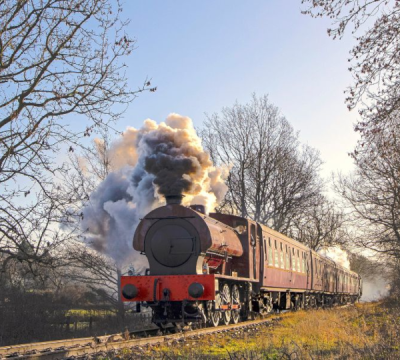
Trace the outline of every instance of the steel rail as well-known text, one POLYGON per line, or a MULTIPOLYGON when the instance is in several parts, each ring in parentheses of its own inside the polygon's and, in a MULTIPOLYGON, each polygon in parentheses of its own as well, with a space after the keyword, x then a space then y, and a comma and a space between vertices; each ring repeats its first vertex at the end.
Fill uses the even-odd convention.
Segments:
MULTIPOLYGON (((0 347, 0 359, 11 358, 13 354, 23 354, 31 352, 39 352, 44 351, 47 349, 69 348, 87 345, 88 346, 93 346, 96 344, 104 343, 117 340, 123 337, 124 333, 116 333, 118 334, 113 334, 80 338, 65 339, 23 344, 12 345, 0 347)), ((154 325, 154 327, 131 331, 128 333, 131 335, 142 333, 149 333, 154 332, 160 329, 154 325)))

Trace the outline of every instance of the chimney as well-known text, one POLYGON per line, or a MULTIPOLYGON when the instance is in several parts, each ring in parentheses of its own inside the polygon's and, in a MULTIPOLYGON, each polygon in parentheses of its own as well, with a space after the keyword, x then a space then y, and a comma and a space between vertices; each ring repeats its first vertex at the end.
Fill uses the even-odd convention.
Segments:
POLYGON ((174 204, 181 205, 183 197, 185 197, 182 195, 165 195, 166 203, 168 205, 172 205, 174 204))
POLYGON ((205 207, 204 205, 196 204, 194 205, 190 205, 190 208, 194 210, 203 214, 205 214, 205 207))

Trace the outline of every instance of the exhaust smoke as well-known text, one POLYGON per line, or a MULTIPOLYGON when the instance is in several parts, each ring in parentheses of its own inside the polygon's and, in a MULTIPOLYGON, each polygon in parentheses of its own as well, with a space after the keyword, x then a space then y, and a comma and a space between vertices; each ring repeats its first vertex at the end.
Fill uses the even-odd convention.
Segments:
POLYGON ((212 211, 223 198, 227 190, 224 179, 228 174, 228 169, 214 167, 208 154, 204 151, 191 119, 177 114, 170 114, 165 121, 158 124, 152 120, 146 120, 140 129, 129 127, 119 139, 113 143, 109 152, 113 170, 90 196, 90 201, 83 210, 82 228, 86 234, 86 241, 95 249, 112 257, 119 267, 130 261, 137 269, 147 266, 147 259, 133 250, 132 245, 133 234, 140 218, 145 216, 151 210, 165 204, 165 195, 171 201, 182 201, 183 205, 199 204, 204 206, 207 212, 212 211))
POLYGON ((329 258, 345 268, 349 270, 350 270, 350 261, 347 252, 343 250, 338 246, 332 246, 330 247, 321 249, 317 251, 320 254, 329 258))

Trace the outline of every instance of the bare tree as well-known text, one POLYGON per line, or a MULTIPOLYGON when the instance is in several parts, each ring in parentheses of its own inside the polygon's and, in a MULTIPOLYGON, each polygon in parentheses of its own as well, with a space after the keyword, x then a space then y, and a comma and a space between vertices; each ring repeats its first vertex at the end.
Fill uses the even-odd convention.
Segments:
MULTIPOLYGON (((337 190, 342 196, 350 212, 349 212, 357 230, 357 242, 361 247, 372 250, 376 253, 384 255, 386 259, 395 263, 400 259, 400 189, 399 185, 400 173, 400 154, 398 150, 400 145, 398 134, 396 135, 389 131, 390 139, 385 143, 390 144, 390 148, 378 146, 374 143, 368 145, 369 149, 355 158, 356 169, 354 174, 348 177, 340 176, 336 184, 337 190)), ((379 141, 385 141, 381 137, 379 141)))
POLYGON ((277 107, 269 103, 267 96, 259 98, 253 95, 252 101, 245 105, 236 104, 230 108, 223 108, 221 115, 215 114, 206 119, 202 133, 203 142, 215 164, 231 167, 227 182, 229 188, 225 201, 221 205, 224 210, 239 214, 268 225, 279 231, 287 232, 296 214, 312 206, 319 196, 322 186, 318 173, 321 162, 317 151, 307 146, 301 147, 298 137, 289 123, 280 113, 277 107))
POLYGON ((119 118, 125 107, 140 92, 149 89, 150 84, 147 80, 144 85, 135 91, 129 89, 125 76, 123 59, 133 51, 135 42, 124 31, 126 23, 120 19, 122 9, 118 1, 98 0, 24 0, 20 1, 0 0, 0 21, 2 25, 0 36, 0 184, 0 252, 2 256, 2 270, 11 259, 55 266, 49 255, 59 245, 68 240, 72 234, 58 227, 68 213, 70 197, 59 193, 58 181, 65 177, 65 167, 55 164, 54 157, 63 148, 72 152, 81 138, 119 118), (81 118, 84 126, 69 127, 69 122, 76 122, 76 117, 81 118))
POLYGON ((346 218, 343 212, 338 209, 336 205, 328 200, 322 195, 319 202, 314 206, 306 210, 293 219, 293 225, 290 232, 290 236, 305 244, 312 249, 316 251, 320 249, 338 245, 345 245, 348 240, 345 227, 346 218))
POLYGON ((350 268, 362 276, 363 280, 367 279, 371 279, 379 277, 386 278, 388 277, 388 268, 385 264, 369 258, 365 256, 360 254, 350 253, 349 259, 350 261, 350 268))
POLYGON ((360 104, 361 119, 354 129, 362 134, 360 146, 371 141, 370 137, 384 129, 392 116, 400 111, 400 58, 399 54, 400 40, 400 5, 399 1, 373 0, 352 1, 344 0, 324 0, 320 1, 302 0, 302 4, 307 4, 307 8, 302 12, 315 17, 329 17, 333 22, 334 27, 328 30, 328 34, 334 38, 340 38, 350 29, 354 34, 366 28, 365 33, 357 38, 357 43, 351 51, 350 61, 351 65, 349 69, 352 73, 354 78, 354 83, 348 91, 347 103, 350 110, 360 104))
POLYGON ((112 169, 112 158, 110 154, 110 146, 112 139, 108 128, 100 131, 100 136, 96 137, 88 146, 81 146, 78 152, 69 153, 69 160, 66 165, 68 170, 65 175, 60 185, 60 189, 64 195, 69 195, 70 207, 63 220, 68 224, 73 225, 80 226, 79 222, 81 219, 83 207, 90 201, 90 195, 107 176, 112 169))
POLYGON ((84 284, 95 293, 99 296, 101 300, 110 304, 113 308, 117 310, 118 315, 122 318, 124 317, 124 304, 121 299, 120 282, 121 270, 117 268, 114 262, 105 256, 91 249, 83 243, 75 243, 75 246, 70 246, 65 254, 68 260, 68 273, 64 274, 66 278, 79 284, 84 284))
POLYGON ((82 209, 89 204, 91 194, 112 170, 115 165, 115 159, 112 155, 111 147, 112 139, 107 129, 101 132, 101 136, 94 139, 90 146, 83 148, 78 152, 69 155, 69 170, 64 179, 61 187, 64 194, 69 194, 71 200, 69 211, 64 220, 68 227, 76 229, 77 241, 66 249, 63 257, 68 265, 69 273, 65 274, 65 277, 75 282, 86 285, 104 301, 110 304, 117 312, 121 320, 125 314, 125 307, 121 297, 120 278, 123 270, 110 258, 91 249, 91 244, 85 241, 85 229, 81 229, 82 209))

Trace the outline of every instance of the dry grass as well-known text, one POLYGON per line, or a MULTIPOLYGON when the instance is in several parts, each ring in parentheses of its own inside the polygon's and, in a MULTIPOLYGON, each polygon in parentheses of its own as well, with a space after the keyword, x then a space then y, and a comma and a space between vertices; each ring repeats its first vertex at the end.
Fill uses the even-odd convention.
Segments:
POLYGON ((166 344, 146 349, 118 354, 120 358, 175 359, 309 359, 400 359, 400 305, 397 301, 390 306, 382 303, 371 303, 359 304, 345 308, 339 308, 324 310, 302 311, 275 316, 269 325, 247 330, 201 337, 201 338, 166 344))

